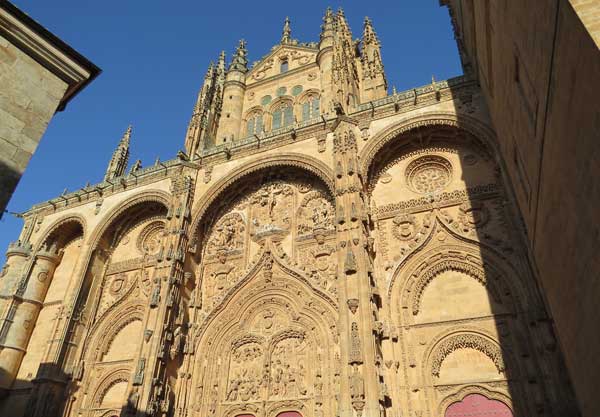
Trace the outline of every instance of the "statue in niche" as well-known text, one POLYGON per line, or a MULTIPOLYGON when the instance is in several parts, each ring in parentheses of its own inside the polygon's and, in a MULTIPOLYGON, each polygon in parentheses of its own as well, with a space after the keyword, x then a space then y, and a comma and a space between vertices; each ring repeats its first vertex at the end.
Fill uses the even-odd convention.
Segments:
POLYGON ((358 369, 358 365, 354 364, 353 367, 353 372, 350 377, 350 392, 353 403, 356 401, 360 401, 364 400, 365 396, 364 385, 364 381, 358 369))
POLYGON ((279 182, 275 182, 262 187, 251 197, 252 211, 252 223, 254 227, 254 234, 261 233, 273 229, 288 230, 290 225, 291 198, 294 192, 291 186, 279 182))
POLYGON ((294 398, 307 395, 307 371, 306 364, 308 359, 306 342, 301 338, 288 338, 279 342, 275 348, 272 355, 271 370, 271 380, 272 382, 270 396, 278 398, 294 398))
POLYGON ((243 243, 245 227, 241 214, 237 213, 231 213, 224 216, 217 224, 208 242, 208 253, 213 254, 225 251, 228 252, 239 250, 243 247, 243 243))
POLYGON ((317 191, 312 191, 305 196, 300 204, 298 228, 298 235, 306 235, 322 231, 333 230, 333 205, 325 198, 321 192, 317 191))
POLYGON ((210 274, 211 285, 212 289, 209 294, 209 298, 212 298, 216 296, 221 293, 229 287, 229 277, 231 273, 234 269, 233 265, 227 263, 227 256, 225 251, 219 251, 218 256, 217 254, 219 263, 213 270, 210 274))

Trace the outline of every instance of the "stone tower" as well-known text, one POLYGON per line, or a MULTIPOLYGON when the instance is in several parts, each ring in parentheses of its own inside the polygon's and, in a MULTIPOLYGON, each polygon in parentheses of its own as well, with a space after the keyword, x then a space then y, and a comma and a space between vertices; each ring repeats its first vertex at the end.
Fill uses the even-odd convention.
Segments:
POLYGON ((512 193, 477 81, 464 76, 388 95, 379 42, 370 20, 365 20, 362 40, 355 42, 343 11, 326 10, 318 42, 303 43, 292 37, 292 22, 286 18, 280 41, 260 61, 248 66, 246 42, 241 41, 227 66, 224 53, 206 72, 185 138, 185 150, 174 159, 143 168, 138 164, 126 174, 128 132, 113 157, 105 181, 31 207, 20 237, 9 249, 0 284, 0 366, 2 370, 0 414, 20 416, 373 417, 485 416, 576 416, 560 353, 530 266, 512 193))

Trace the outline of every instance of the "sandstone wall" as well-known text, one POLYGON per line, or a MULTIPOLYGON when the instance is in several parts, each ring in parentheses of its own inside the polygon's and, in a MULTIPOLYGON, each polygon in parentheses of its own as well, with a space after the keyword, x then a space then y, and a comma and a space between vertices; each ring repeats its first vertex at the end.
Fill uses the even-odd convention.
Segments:
POLYGON ((0 36, 0 211, 3 212, 27 165, 61 100, 69 85, 47 70, 4 37, 0 36))
POLYGON ((600 230, 597 219, 600 192, 596 179, 600 171, 597 137, 600 126, 600 112, 598 104, 600 57, 598 46, 600 4, 596 1, 507 2, 455 0, 449 2, 465 69, 478 77, 487 101, 500 146, 518 201, 528 235, 530 249, 539 274, 539 280, 549 306, 584 415, 595 416, 600 415, 600 406, 593 378, 600 373, 600 363, 596 358, 600 343, 596 324, 600 318, 595 300, 600 291, 600 264, 592 248, 597 247, 600 230))

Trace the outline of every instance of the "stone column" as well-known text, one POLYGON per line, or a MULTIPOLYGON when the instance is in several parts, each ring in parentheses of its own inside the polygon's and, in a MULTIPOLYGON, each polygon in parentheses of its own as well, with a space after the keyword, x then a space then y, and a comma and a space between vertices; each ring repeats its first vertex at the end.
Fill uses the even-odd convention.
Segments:
POLYGON ((58 254, 52 251, 40 251, 35 256, 35 260, 29 271, 23 275, 10 300, 0 336, 0 345, 2 349, 0 353, 0 367, 3 371, 0 381, 0 388, 9 389, 18 372, 22 360, 26 352, 29 341, 47 292, 48 287, 60 258, 58 254))

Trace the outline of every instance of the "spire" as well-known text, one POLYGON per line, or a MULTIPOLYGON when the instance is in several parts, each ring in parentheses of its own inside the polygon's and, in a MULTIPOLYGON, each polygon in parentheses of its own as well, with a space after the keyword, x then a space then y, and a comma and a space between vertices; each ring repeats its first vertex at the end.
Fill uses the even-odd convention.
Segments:
POLYGON ((282 33, 281 44, 287 44, 291 43, 292 40, 291 35, 291 28, 290 21, 289 17, 286 17, 284 23, 283 31, 282 33))
POLYGON ((345 14, 342 8, 343 7, 339 7, 337 13, 337 24, 339 29, 348 30, 349 32, 349 26, 346 19, 345 14))
POLYGON ((215 70, 215 65, 213 61, 211 61, 205 75, 205 80, 209 80, 212 77, 215 70))
POLYGON ((320 42, 320 48, 326 47, 331 45, 324 41, 328 38, 333 37, 334 23, 334 16, 331 7, 328 7, 325 14, 323 18, 323 23, 321 27, 320 42))
POLYGON ((132 127, 130 124, 122 137, 117 147, 114 152, 105 174, 104 181, 116 178, 124 175, 128 163, 129 155, 130 138, 131 138, 132 127))
POLYGON ((229 71, 236 70, 244 73, 248 71, 247 66, 248 62, 247 57, 246 41, 242 39, 239 42, 239 44, 233 57, 231 63, 229 67, 229 71))
POLYGON ((216 65, 217 77, 220 83, 224 82, 225 78, 226 68, 225 55, 225 51, 221 51, 219 58, 216 65))
POLYGON ((365 17, 363 35, 363 44, 368 44, 379 45, 379 41, 373 27, 371 19, 369 17, 365 17))

